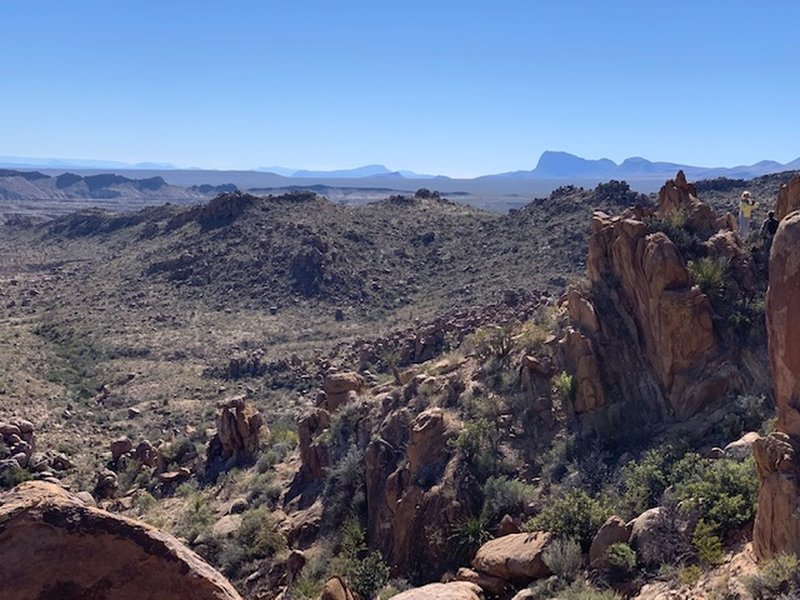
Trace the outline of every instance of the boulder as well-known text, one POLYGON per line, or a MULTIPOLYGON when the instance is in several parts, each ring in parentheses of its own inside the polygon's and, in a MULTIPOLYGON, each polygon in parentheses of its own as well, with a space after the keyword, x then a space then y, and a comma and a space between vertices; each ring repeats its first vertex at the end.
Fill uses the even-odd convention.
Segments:
POLYGON ((417 588, 410 589, 392 597, 392 600, 481 600, 483 597, 482 592, 480 587, 473 583, 460 581, 445 583, 433 583, 417 588))
POLYGON ((456 574, 456 580, 468 582, 475 584, 488 594, 498 596, 504 593, 509 584, 506 580, 488 575, 468 568, 460 568, 456 574))
POLYGON ((319 600, 355 600, 355 597, 348 587, 344 579, 338 576, 334 576, 326 582, 319 600))
POLYGON ((776 219, 780 221, 788 215, 793 212, 800 209, 800 174, 795 174, 790 181, 782 185, 778 192, 776 207, 776 219))
POLYGON ((327 376, 324 381, 323 386, 323 390, 325 393, 325 403, 323 407, 330 413, 335 412, 339 407, 353 399, 362 392, 365 386, 365 380, 360 374, 353 372, 339 372, 327 376))
POLYGON ((613 544, 620 543, 627 543, 630 538, 632 527, 625 523, 623 519, 617 516, 611 516, 600 528, 592 541, 589 552, 589 562, 591 567, 597 569, 603 569, 608 566, 607 557, 608 550, 613 544))
POLYGON ((447 441, 455 435, 455 426, 442 408, 434 407, 426 410, 419 414, 411 423, 409 444, 407 450, 409 473, 412 480, 418 479, 422 471, 444 462, 449 458, 450 452, 447 441))
POLYGON ((606 400, 599 361, 592 340, 572 327, 568 327, 565 335, 559 343, 569 372, 573 374, 574 395, 570 398, 572 411, 578 415, 598 409, 606 405, 606 400))
POLYGON ((766 300, 766 315, 770 362, 777 408, 776 431, 754 442, 753 449, 759 480, 758 506, 753 535, 753 548, 758 560, 769 559, 781 553, 800 554, 800 460, 797 453, 800 442, 800 320, 796 315, 800 300, 800 212, 793 212, 782 220, 774 239, 770 259, 770 283, 766 300))
POLYGON ((742 436, 737 440, 726 445, 724 449, 725 456, 740 461, 744 460, 752 454, 752 447, 755 441, 762 437, 756 432, 748 432, 742 436))
POLYGON ((551 573, 542 557, 544 551, 551 539, 550 533, 534 532, 507 535, 490 541, 483 545, 476 554, 472 562, 473 568, 488 575, 500 578, 516 584, 525 584, 537 579, 549 576, 551 573))
POLYGON ((123 436, 112 441, 110 445, 110 449, 112 456, 112 461, 116 463, 122 455, 129 453, 134 449, 131 440, 127 436, 123 436))
POLYGON ((240 600, 240 596, 226 579, 172 536, 143 523, 88 506, 56 485, 38 481, 23 483, 0 497, 0 581, 14 582, 3 590, 3 600, 28 600, 34 598, 90 598, 98 600, 139 600, 143 598, 215 600, 240 600))

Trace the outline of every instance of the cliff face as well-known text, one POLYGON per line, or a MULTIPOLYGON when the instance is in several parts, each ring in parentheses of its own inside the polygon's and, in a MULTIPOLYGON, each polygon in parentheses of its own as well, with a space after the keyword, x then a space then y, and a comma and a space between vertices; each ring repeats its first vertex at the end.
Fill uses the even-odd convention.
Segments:
POLYGON ((760 559, 768 559, 780 553, 800 553, 800 459, 797 455, 800 444, 800 320, 797 313, 800 308, 800 212, 794 212, 782 220, 773 243, 770 262, 770 282, 766 306, 770 364, 773 378, 777 413, 776 431, 755 443, 753 449, 760 482, 758 509, 754 530, 753 548, 760 559))

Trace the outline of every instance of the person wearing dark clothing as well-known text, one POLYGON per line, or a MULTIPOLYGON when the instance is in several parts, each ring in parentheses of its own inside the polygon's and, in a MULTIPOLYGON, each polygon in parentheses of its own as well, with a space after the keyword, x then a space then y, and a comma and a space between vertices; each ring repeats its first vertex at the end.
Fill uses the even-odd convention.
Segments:
POLYGON ((768 211, 768 217, 763 221, 760 232, 763 240, 764 240, 764 247, 768 258, 773 239, 778 228, 779 222, 775 219, 775 215, 774 211, 768 211))

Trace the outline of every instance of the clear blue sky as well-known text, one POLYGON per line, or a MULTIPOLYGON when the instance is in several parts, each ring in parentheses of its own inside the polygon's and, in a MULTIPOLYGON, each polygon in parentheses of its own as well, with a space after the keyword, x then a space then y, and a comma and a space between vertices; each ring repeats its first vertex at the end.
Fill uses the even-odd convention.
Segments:
POLYGON ((661 2, 645 0, 469 1, 252 1, 8 0, 0 3, 0 155, 165 162, 211 168, 247 168, 277 165, 302 168, 343 168, 378 162, 392 168, 468 176, 533 167, 544 149, 563 150, 591 158, 607 157, 619 161, 631 155, 708 166, 732 166, 769 158, 785 162, 800 157, 799 1, 706 0, 661 2))

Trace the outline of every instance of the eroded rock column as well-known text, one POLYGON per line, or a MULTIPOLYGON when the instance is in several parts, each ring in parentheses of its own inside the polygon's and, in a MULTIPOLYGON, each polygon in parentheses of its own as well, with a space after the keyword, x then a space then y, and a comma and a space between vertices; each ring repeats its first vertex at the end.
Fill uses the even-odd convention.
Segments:
POLYGON ((774 240, 770 262, 770 286, 767 294, 766 311, 770 361, 777 411, 776 431, 754 443, 753 452, 756 461, 759 479, 758 511, 755 521, 753 547, 758 559, 769 559, 780 553, 794 553, 800 555, 800 458, 797 453, 800 448, 800 212, 794 212, 782 221, 774 240))

